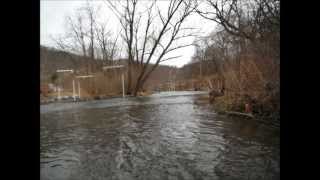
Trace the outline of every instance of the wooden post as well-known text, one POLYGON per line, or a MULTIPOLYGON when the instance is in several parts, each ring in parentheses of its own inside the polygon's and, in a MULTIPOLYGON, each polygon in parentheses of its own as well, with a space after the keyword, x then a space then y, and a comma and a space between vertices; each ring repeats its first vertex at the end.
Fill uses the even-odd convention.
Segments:
POLYGON ((58 100, 62 99, 61 98, 60 90, 61 91, 60 87, 58 87, 58 88, 58 100))
POLYGON ((79 101, 80 99, 80 80, 78 80, 78 91, 79 101))
POLYGON ((122 91, 123 99, 125 96, 125 94, 124 90, 125 92, 124 87, 124 74, 122 72, 121 76, 122 82, 122 91))
MULTIPOLYGON (((122 68, 125 66, 121 65, 116 65, 114 66, 105 66, 104 65, 103 70, 113 69, 118 68, 122 68)), ((125 97, 124 82, 124 75, 123 71, 121 75, 122 83, 122 91, 123 99, 125 97)), ((130 69, 131 68, 127 69, 130 70, 130 69)))
POLYGON ((76 101, 75 92, 75 83, 74 78, 72 82, 73 88, 73 97, 74 101, 76 101))

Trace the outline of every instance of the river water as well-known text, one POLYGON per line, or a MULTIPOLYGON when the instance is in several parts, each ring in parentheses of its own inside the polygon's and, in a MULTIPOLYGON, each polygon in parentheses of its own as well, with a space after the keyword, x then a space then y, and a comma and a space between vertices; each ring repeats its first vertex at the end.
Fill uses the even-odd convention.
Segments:
POLYGON ((41 179, 45 180, 49 179, 56 180, 64 179, 77 180, 98 180, 102 179, 129 180, 133 179, 150 180, 166 179, 171 180, 216 179, 231 180, 252 179, 263 180, 280 179, 280 169, 279 128, 253 120, 243 119, 216 114, 213 108, 205 101, 200 99, 208 93, 198 92, 165 92, 147 97, 129 98, 117 98, 105 100, 71 103, 60 103, 41 105, 41 144, 40 165, 41 179))

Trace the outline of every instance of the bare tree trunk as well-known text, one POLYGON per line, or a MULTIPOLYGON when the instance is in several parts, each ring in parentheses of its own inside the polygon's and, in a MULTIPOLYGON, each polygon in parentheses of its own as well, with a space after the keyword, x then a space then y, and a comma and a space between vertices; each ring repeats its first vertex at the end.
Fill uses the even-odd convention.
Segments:
POLYGON ((116 7, 115 3, 110 0, 108 0, 109 5, 114 11, 120 21, 121 25, 124 30, 124 37, 128 50, 128 80, 127 93, 132 93, 135 97, 140 89, 141 90, 152 72, 158 67, 159 63, 168 60, 179 57, 179 56, 162 59, 165 55, 174 50, 192 45, 193 44, 181 45, 171 48, 172 43, 179 39, 192 36, 191 34, 185 33, 182 35, 178 36, 179 31, 183 29, 185 30, 189 28, 182 28, 181 26, 187 17, 194 11, 195 7, 191 6, 193 1, 173 0, 169 1, 169 7, 166 13, 161 13, 159 7, 154 7, 156 0, 153 0, 151 5, 147 8, 148 14, 146 18, 146 27, 142 38, 138 38, 138 32, 140 28, 139 24, 142 14, 136 16, 136 5, 139 0, 127 0, 125 5, 123 5, 123 11, 116 7), (157 26, 151 33, 149 30, 153 21, 156 13, 161 21, 160 26, 157 26), (139 66, 138 76, 133 85, 132 73, 132 69, 136 67, 136 65, 139 66), (149 65, 151 60, 156 56, 155 64, 150 67, 149 65), (165 41, 165 36, 168 37, 168 42, 165 41), (140 45, 139 39, 143 39, 140 45), (146 55, 146 61, 143 60, 146 55), (174 16, 177 16, 175 20, 174 16), (142 52, 140 55, 140 49, 142 52))

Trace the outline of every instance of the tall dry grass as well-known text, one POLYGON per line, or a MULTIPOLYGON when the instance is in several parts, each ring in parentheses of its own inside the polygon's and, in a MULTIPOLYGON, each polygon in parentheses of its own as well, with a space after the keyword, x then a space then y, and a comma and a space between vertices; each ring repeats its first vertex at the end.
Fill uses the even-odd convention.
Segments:
POLYGON ((240 111, 245 111, 245 104, 249 103, 252 105, 254 113, 264 116, 278 116, 280 109, 280 66, 276 63, 274 63, 274 60, 270 58, 263 58, 258 56, 253 55, 249 56, 248 55, 240 58, 240 69, 238 64, 225 64, 223 67, 223 71, 222 75, 224 79, 225 87, 225 95, 218 98, 215 104, 218 109, 240 111))

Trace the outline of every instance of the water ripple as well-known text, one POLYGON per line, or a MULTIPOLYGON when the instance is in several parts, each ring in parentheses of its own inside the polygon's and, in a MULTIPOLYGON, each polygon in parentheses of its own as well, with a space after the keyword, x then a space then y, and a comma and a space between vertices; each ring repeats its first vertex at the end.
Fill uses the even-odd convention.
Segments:
POLYGON ((254 121, 232 118, 216 114, 207 104, 195 103, 196 99, 201 93, 197 95, 184 92, 180 94, 176 92, 154 95, 150 97, 139 98, 116 99, 72 104, 52 104, 43 106, 41 111, 41 155, 41 179, 187 179, 279 179, 279 130, 266 124, 262 124, 254 121))

